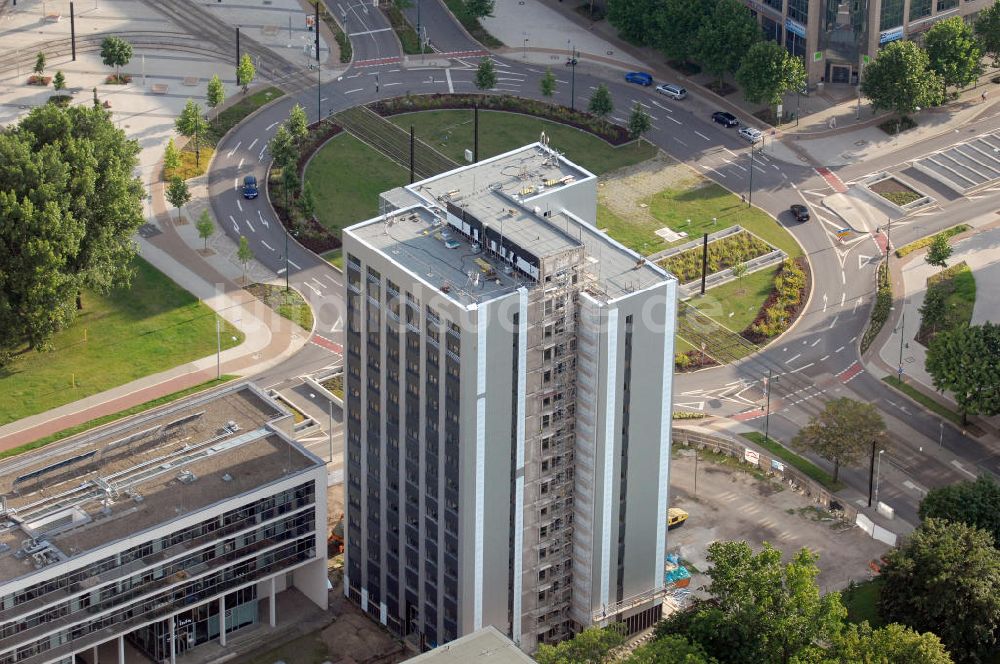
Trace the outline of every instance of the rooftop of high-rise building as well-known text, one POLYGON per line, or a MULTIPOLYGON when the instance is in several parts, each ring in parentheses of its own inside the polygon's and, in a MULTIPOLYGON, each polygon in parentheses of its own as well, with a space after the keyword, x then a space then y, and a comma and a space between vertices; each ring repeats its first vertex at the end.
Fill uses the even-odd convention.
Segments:
POLYGON ((573 195, 560 195, 587 182, 592 190, 590 203, 580 203, 580 208, 596 209, 596 177, 544 143, 536 143, 382 194, 397 209, 353 226, 345 231, 411 272, 430 287, 465 305, 492 299, 524 285, 530 288, 544 276, 539 266, 547 259, 565 257, 565 265, 583 264, 584 286, 602 299, 612 299, 672 278, 669 274, 611 238, 594 225, 596 220, 582 218, 571 210, 573 195))
POLYGON ((0 509, 0 583, 107 545, 322 463, 271 426, 271 422, 291 415, 252 384, 241 384, 182 402, 0 462, 0 509))

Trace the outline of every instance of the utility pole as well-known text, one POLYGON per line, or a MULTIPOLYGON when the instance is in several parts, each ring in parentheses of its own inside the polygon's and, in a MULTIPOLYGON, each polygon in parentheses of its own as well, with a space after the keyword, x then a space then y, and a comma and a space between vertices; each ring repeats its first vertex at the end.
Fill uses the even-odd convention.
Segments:
POLYGON ((217 379, 221 378, 221 322, 217 314, 216 319, 217 345, 217 379))
POLYGON ((285 267, 285 291, 287 292, 290 290, 289 285, 289 248, 288 239, 289 231, 286 227, 285 232, 285 267))
POLYGON ((474 104, 474 160, 473 158, 474 163, 478 163, 479 151, 479 121, 478 104, 474 104))
POLYGON ((315 17, 314 21, 315 37, 315 42, 316 58, 317 62, 320 62, 320 49, 319 34, 320 30, 319 25, 319 0, 317 0, 315 7, 315 17))
POLYGON ((749 171, 749 188, 748 203, 748 207, 752 207, 752 181, 754 162, 754 153, 755 149, 753 144, 751 144, 751 148, 750 159, 751 163, 749 171))
POLYGON ((72 61, 76 61, 75 27, 75 19, 74 4, 72 1, 69 3, 70 9, 71 43, 72 61))
POLYGON ((323 116, 321 109, 322 100, 321 93, 322 95, 321 86, 321 63, 317 62, 317 123, 321 121, 323 116))
POLYGON ((409 132, 409 167, 410 175, 409 179, 411 185, 415 180, 414 168, 415 158, 414 160, 415 153, 414 149, 415 145, 414 138, 414 129, 413 125, 410 125, 409 132))
POLYGON ((872 506, 873 491, 874 485, 874 479, 875 457, 877 441, 873 439, 872 443, 872 447, 870 467, 869 486, 868 507, 872 506))
POLYGON ((765 387, 766 402, 765 411, 765 428, 764 428, 765 444, 769 439, 769 407, 771 390, 772 374, 772 370, 768 368, 768 376, 766 380, 765 387))
POLYGON ((577 65, 577 53, 574 45, 571 52, 570 66, 571 64, 571 110, 575 110, 575 69, 577 65))
POLYGON ((703 234, 702 270, 701 289, 700 294, 704 295, 706 290, 707 268, 708 242, 708 234, 707 232, 703 234))
POLYGON ((333 455, 333 423, 334 425, 333 416, 333 404, 332 400, 328 400, 329 427, 328 428, 329 450, 329 455, 330 463, 332 463, 333 455))

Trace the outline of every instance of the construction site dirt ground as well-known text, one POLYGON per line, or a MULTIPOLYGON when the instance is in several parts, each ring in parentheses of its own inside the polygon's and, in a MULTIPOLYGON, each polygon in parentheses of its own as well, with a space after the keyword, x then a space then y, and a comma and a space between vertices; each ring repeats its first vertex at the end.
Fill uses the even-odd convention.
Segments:
POLYGON ((776 478, 760 478, 751 473, 749 466, 719 465, 699 456, 697 468, 697 491, 695 491, 695 450, 682 448, 675 451, 670 470, 670 498, 672 507, 680 507, 690 514, 685 524, 668 532, 668 550, 677 553, 702 573, 692 572, 691 591, 711 582, 703 573, 710 567, 706 559, 708 545, 715 541, 746 540, 758 551, 765 541, 782 551, 784 560, 803 547, 819 554, 819 586, 823 592, 843 589, 852 580, 859 582, 870 578, 868 563, 889 550, 888 546, 870 537, 861 529, 834 519, 805 496, 778 482, 776 478))

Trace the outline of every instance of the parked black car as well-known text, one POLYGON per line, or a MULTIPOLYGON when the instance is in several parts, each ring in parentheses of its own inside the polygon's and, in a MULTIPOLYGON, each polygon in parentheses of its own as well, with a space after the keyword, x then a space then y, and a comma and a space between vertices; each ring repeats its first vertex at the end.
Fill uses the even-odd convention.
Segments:
POLYGON ((735 127, 740 125, 739 121, 735 116, 730 113, 722 111, 717 111, 712 114, 712 120, 717 123, 721 124, 726 127, 735 127))

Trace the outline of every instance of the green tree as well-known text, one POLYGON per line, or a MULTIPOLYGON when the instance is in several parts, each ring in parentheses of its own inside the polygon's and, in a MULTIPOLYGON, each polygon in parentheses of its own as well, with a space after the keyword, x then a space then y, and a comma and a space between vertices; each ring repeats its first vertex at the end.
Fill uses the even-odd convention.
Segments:
POLYGON ((946 92, 947 86, 964 87, 973 84, 982 72, 981 58, 982 54, 981 47, 974 34, 972 27, 958 16, 936 22, 926 33, 924 45, 928 56, 930 68, 938 74, 942 83, 942 98, 946 92))
POLYGON ((923 303, 919 309, 921 316, 921 330, 926 330, 931 336, 943 328, 947 320, 947 296, 944 290, 940 288, 929 288, 926 292, 923 303))
POLYGON ((298 193, 300 185, 300 181, 295 167, 287 166, 282 169, 281 176, 282 186, 285 192, 286 202, 286 208, 289 206, 291 197, 293 197, 298 193))
POLYGON ((700 645, 690 643, 685 637, 678 635, 669 635, 644 644, 637 648, 633 653, 623 660, 621 664, 714 664, 717 660, 708 656, 700 645))
POLYGON ((952 249, 948 242, 948 239, 942 234, 938 234, 933 237, 927 253, 925 256, 925 260, 928 264, 942 268, 947 266, 947 261, 952 253, 952 249))
POLYGON ((743 88, 744 96, 750 103, 765 103, 773 107, 781 103, 786 92, 800 89, 806 81, 806 73, 802 60, 790 54, 786 49, 776 42, 768 40, 755 43, 746 54, 736 74, 736 79, 743 88))
POLYGON ((312 220, 316 214, 316 202, 311 183, 307 179, 302 188, 302 193, 298 200, 299 209, 303 216, 307 220, 312 220))
POLYGON ((44 74, 44 72, 46 65, 46 57, 44 52, 39 52, 36 57, 36 59, 33 71, 40 77, 44 74))
POLYGON ((81 289, 86 288, 102 293, 129 285, 136 248, 132 237, 144 220, 142 208, 143 187, 134 173, 138 165, 139 145, 114 126, 104 109, 78 106, 62 109, 48 103, 32 110, 17 123, 0 132, 0 181, 4 182, 0 203, 0 348, 13 348, 25 342, 32 348, 45 348, 52 335, 72 320, 74 299, 77 309, 82 307, 81 289))
POLYGON ((844 397, 827 402, 823 411, 810 419, 809 423, 798 432, 791 442, 794 447, 811 451, 833 462, 833 482, 838 480, 841 463, 850 464, 856 462, 871 446, 875 442, 884 440, 886 436, 886 426, 881 416, 873 404, 860 402, 844 397))
POLYGON ((193 139, 195 148, 196 160, 196 168, 200 168, 200 136, 207 132, 208 126, 200 107, 194 100, 188 99, 183 110, 179 116, 175 121, 175 127, 180 134, 186 137, 193 139))
POLYGON ((208 239, 215 233, 215 226, 208 210, 207 209, 202 211, 196 224, 196 228, 200 238, 204 240, 204 248, 207 252, 207 245, 208 239))
POLYGON ((65 77, 62 71, 58 70, 55 75, 53 81, 54 90, 59 91, 66 89, 66 84, 65 77))
POLYGON ((942 82, 940 77, 929 68, 929 60, 926 52, 910 41, 894 41, 881 50, 877 57, 864 68, 861 86, 862 91, 871 101, 875 108, 894 111, 901 116, 915 112, 917 108, 930 106, 939 102, 941 98, 942 82))
POLYGON ((493 15, 495 0, 465 0, 465 6, 467 13, 476 18, 482 18, 493 15))
POLYGON ((838 593, 821 594, 816 581, 818 556, 803 547, 787 564, 782 565, 781 552, 765 542, 761 551, 755 554, 749 543, 745 542, 715 542, 708 546, 708 560, 712 566, 708 572, 711 582, 706 589, 712 596, 712 603, 703 605, 690 620, 688 636, 721 661, 743 664, 763 662, 786 663, 810 651, 817 642, 828 642, 840 632, 846 613, 838 593))
POLYGON ((636 102, 632 110, 628 119, 628 128, 630 137, 636 141, 637 150, 641 142, 639 139, 652 127, 652 122, 649 114, 644 111, 640 103, 636 102))
POLYGON ((922 520, 936 518, 969 525, 989 532, 993 538, 995 543, 1000 541, 1000 485, 991 476, 983 474, 974 481, 966 481, 931 489, 922 500, 919 507, 919 515, 922 520))
POLYGON ((602 82, 592 94, 588 104, 588 111, 597 118, 603 121, 613 112, 613 101, 610 92, 602 82))
POLYGON ((179 152, 176 148, 174 140, 171 136, 165 149, 163 161, 165 170, 171 173, 177 169, 180 165, 181 161, 179 152))
POLYGON ((755 43, 761 40, 761 30, 747 7, 738 0, 719 0, 712 12, 704 21, 698 31, 698 58, 705 70, 717 77, 720 82, 726 73, 736 73, 744 57, 755 43))
POLYGON ((625 635, 620 622, 605 628, 592 627, 584 630, 572 638, 561 642, 556 645, 541 644, 533 657, 538 664, 601 664, 610 651, 624 643, 625 635))
POLYGON ((117 80, 121 81, 120 67, 127 65, 131 59, 133 52, 132 45, 127 41, 118 37, 111 36, 106 38, 102 41, 100 54, 104 65, 115 68, 115 76, 117 80))
POLYGON ((219 76, 216 74, 208 81, 207 88, 206 103, 208 107, 214 109, 221 105, 225 99, 225 90, 224 85, 219 76))
POLYGON ((286 124, 290 135, 295 142, 299 142, 307 136, 308 132, 308 123, 306 113, 304 109, 301 105, 296 103, 290 110, 286 124))
POLYGON ((974 30, 985 54, 993 58, 993 67, 1000 67, 1000 0, 996 0, 992 5, 980 11, 974 25, 974 30))
POLYGON ((256 77, 256 70, 251 58, 248 54, 243 54, 240 59, 237 68, 237 84, 242 87, 244 95, 246 94, 250 85, 256 77))
POLYGON ((553 97, 556 87, 556 79, 550 67, 548 68, 540 81, 540 90, 543 96, 548 97, 553 97))
POLYGON ((965 425, 968 414, 980 414, 990 416, 1000 413, 1000 391, 996 387, 1000 382, 1000 326, 987 322, 982 325, 962 327, 938 333, 931 341, 927 353, 925 365, 933 380, 934 387, 940 391, 950 391, 957 404, 965 425))
MULTIPOLYGON (((938 637, 934 633, 928 632, 920 633, 899 624, 893 623, 875 630, 865 621, 858 625, 848 625, 842 634, 832 642, 831 647, 816 660, 814 664, 952 664, 952 659, 938 637)), ((798 664, 808 664, 805 660, 798 664)))
POLYGON ((497 76, 493 62, 491 58, 487 56, 482 58, 476 72, 474 79, 474 83, 477 88, 481 90, 487 90, 495 88, 497 80, 497 76))
POLYGON ((269 146, 274 162, 278 167, 283 169, 287 166, 294 164, 298 152, 290 133, 284 124, 280 124, 277 128, 269 146))
POLYGON ((247 265, 254 257, 254 252, 250 249, 248 241, 246 237, 241 235, 239 241, 237 253, 237 257, 243 268, 243 283, 246 284, 247 278, 247 265))
POLYGON ((171 180, 166 191, 166 198, 178 211, 178 222, 181 222, 181 210, 183 206, 190 201, 191 195, 188 187, 185 181, 178 176, 174 176, 171 180))
POLYGON ((668 59, 685 62, 697 57, 699 51, 698 32, 714 9, 717 0, 702 0, 698 3, 687 0, 663 0, 653 16, 657 26, 652 37, 653 45, 663 52, 668 59))
POLYGON ((957 661, 978 662, 995 648, 1000 627, 1000 556, 989 533, 967 525, 932 518, 925 521, 907 539, 902 546, 888 554, 888 563, 882 570, 883 583, 879 601, 879 612, 885 619, 901 623, 919 631, 933 631, 957 661))
POLYGON ((622 38, 637 45, 648 45, 656 34, 656 24, 649 19, 654 16, 660 0, 609 0, 607 10, 607 18, 610 24, 615 27, 622 38))

